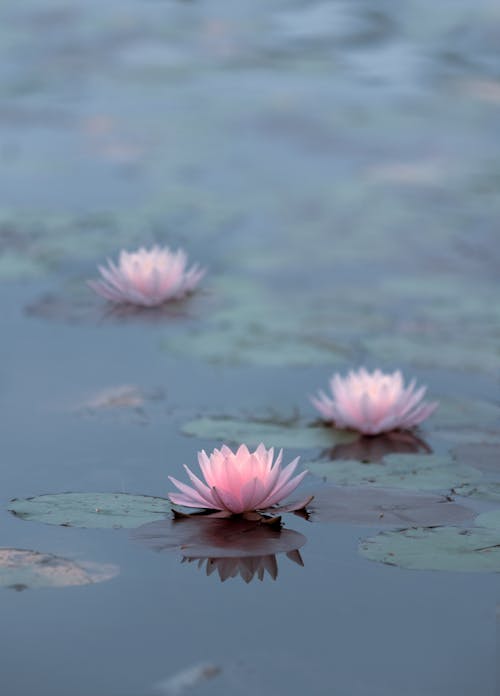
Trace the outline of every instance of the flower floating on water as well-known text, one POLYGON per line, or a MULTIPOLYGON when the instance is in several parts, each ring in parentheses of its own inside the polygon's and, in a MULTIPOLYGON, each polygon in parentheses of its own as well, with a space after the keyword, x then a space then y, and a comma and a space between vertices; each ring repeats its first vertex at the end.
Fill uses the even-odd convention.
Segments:
MULTIPOLYGON (((198 460, 205 482, 201 480, 185 466, 193 487, 187 485, 170 476, 168 476, 181 493, 170 493, 169 497, 172 502, 181 506, 222 511, 231 514, 240 514, 255 511, 263 511, 273 507, 292 493, 306 475, 307 470, 293 477, 299 457, 281 469, 282 449, 274 462, 274 448, 266 449, 262 442, 254 452, 250 452, 246 445, 241 445, 235 453, 225 445, 219 450, 215 449, 209 457, 203 450, 198 455, 198 460)), ((305 500, 285 506, 287 511, 300 510, 310 501, 310 497, 305 500)))
POLYGON ((126 303, 150 307, 157 306, 167 301, 180 299, 195 289, 205 272, 196 264, 187 270, 187 256, 183 250, 172 251, 167 247, 154 246, 150 249, 141 248, 135 252, 120 251, 118 266, 108 259, 108 266, 98 266, 102 279, 87 282, 98 294, 115 303, 126 303))
POLYGON ((321 414, 324 420, 331 422, 337 427, 357 430, 366 435, 373 435, 398 429, 404 430, 412 428, 430 416, 438 406, 437 402, 430 403, 422 401, 427 387, 416 388, 416 381, 412 380, 409 385, 405 387, 403 376, 399 370, 391 374, 386 374, 378 370, 370 373, 364 367, 355 372, 351 370, 345 378, 335 373, 330 381, 331 397, 321 391, 311 401, 321 414))

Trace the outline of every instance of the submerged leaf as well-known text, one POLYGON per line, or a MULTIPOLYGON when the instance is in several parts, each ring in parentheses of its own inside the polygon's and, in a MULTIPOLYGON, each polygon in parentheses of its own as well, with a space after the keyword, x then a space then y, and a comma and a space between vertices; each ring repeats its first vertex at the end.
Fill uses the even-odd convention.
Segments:
POLYGON ((101 528, 133 528, 165 516, 171 509, 168 500, 157 497, 119 493, 59 493, 42 495, 25 499, 13 499, 9 505, 9 511, 22 519, 56 525, 72 527, 101 528))
POLYGON ((494 530, 480 528, 466 529, 456 527, 417 528, 383 532, 360 543, 359 550, 361 554, 370 560, 409 569, 474 572, 500 572, 500 529, 494 530))
POLYGON ((357 434, 346 431, 339 431, 329 427, 321 426, 310 426, 302 423, 286 425, 248 420, 243 420, 220 417, 207 417, 188 422, 182 427, 182 431, 187 435, 229 443, 239 443, 244 442, 250 446, 257 446, 262 442, 268 447, 313 448, 322 448, 331 447, 340 442, 350 442, 357 439, 357 434))

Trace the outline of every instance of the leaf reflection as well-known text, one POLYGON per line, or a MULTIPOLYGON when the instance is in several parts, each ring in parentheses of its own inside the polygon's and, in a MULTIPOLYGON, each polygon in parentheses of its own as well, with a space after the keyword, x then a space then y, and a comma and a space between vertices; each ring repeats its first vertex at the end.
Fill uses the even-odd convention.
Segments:
POLYGON ((247 583, 255 579, 263 580, 266 575, 275 580, 278 575, 278 564, 277 555, 284 554, 292 561, 300 566, 304 565, 299 550, 306 542, 306 537, 299 532, 245 519, 223 519, 201 516, 195 516, 169 520, 163 520, 145 525, 135 532, 134 538, 157 552, 175 550, 182 551, 182 563, 196 563, 199 569, 204 569, 208 577, 216 571, 222 583, 229 578, 240 577, 247 583))

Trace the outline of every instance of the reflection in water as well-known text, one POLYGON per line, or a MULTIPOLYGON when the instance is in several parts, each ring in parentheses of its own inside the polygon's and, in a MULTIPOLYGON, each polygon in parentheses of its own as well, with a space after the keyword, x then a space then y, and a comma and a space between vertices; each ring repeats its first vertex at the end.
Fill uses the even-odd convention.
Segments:
POLYGON ((356 460, 364 462, 373 462, 381 460, 385 456, 392 453, 405 454, 417 453, 432 454, 432 448, 422 439, 407 431, 392 431, 392 432, 376 436, 362 436, 354 442, 350 443, 339 444, 332 448, 321 453, 320 459, 341 460, 356 460))
POLYGON ((217 570, 221 581, 239 576, 247 583, 256 578, 263 580, 267 573, 274 580, 278 575, 277 555, 284 554, 292 561, 301 566, 305 565, 298 550, 306 543, 306 538, 298 532, 288 529, 278 528, 274 525, 237 518, 224 519, 202 516, 191 516, 184 518, 154 522, 143 526, 135 532, 134 537, 156 551, 180 550, 182 554, 182 562, 197 562, 199 568, 205 568, 207 576, 217 570))
MULTIPOLYGON (((198 568, 205 567, 207 576, 212 575, 216 570, 222 583, 229 578, 233 578, 239 576, 247 583, 251 582, 255 577, 262 581, 267 573, 275 581, 278 576, 278 564, 276 554, 274 554, 246 557, 227 557, 217 558, 183 557, 182 562, 197 562, 198 568)), ((289 559, 299 565, 304 566, 302 558, 298 548, 285 554, 289 559)))

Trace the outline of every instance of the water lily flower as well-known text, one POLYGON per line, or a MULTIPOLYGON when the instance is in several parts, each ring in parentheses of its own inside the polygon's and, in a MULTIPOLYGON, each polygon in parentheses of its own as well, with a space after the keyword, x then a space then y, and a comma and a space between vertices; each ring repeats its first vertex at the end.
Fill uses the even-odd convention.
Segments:
POLYGON ((196 264, 187 269, 187 254, 181 249, 172 252, 168 247, 154 246, 150 249, 141 248, 134 252, 120 251, 117 265, 109 259, 107 266, 98 266, 101 279, 88 281, 88 285, 99 294, 114 303, 126 303, 150 307, 157 306, 167 301, 180 299, 195 289, 205 272, 196 264))
MULTIPOLYGON (((231 514, 240 514, 255 511, 263 511, 276 505, 292 493, 308 472, 306 470, 293 477, 299 457, 281 469, 282 449, 274 462, 274 448, 266 449, 262 442, 254 452, 250 452, 246 445, 242 444, 235 453, 225 445, 219 450, 215 449, 209 457, 203 449, 198 455, 198 462, 205 481, 200 480, 186 465, 185 469, 193 486, 188 486, 169 475, 171 482, 179 489, 180 493, 169 493, 170 502, 181 506, 222 511, 231 514)), ((303 509, 311 497, 305 500, 285 506, 287 511, 303 509)))
POLYGON ((428 403, 423 401, 427 387, 416 388, 416 381, 412 380, 405 388, 403 376, 399 370, 391 374, 387 374, 378 369, 371 373, 361 367, 357 372, 351 370, 345 378, 337 373, 330 380, 331 397, 323 391, 319 391, 318 395, 310 399, 325 421, 332 422, 336 427, 357 430, 366 435, 373 435, 398 429, 405 430, 414 427, 430 416, 438 406, 437 402, 428 403))

